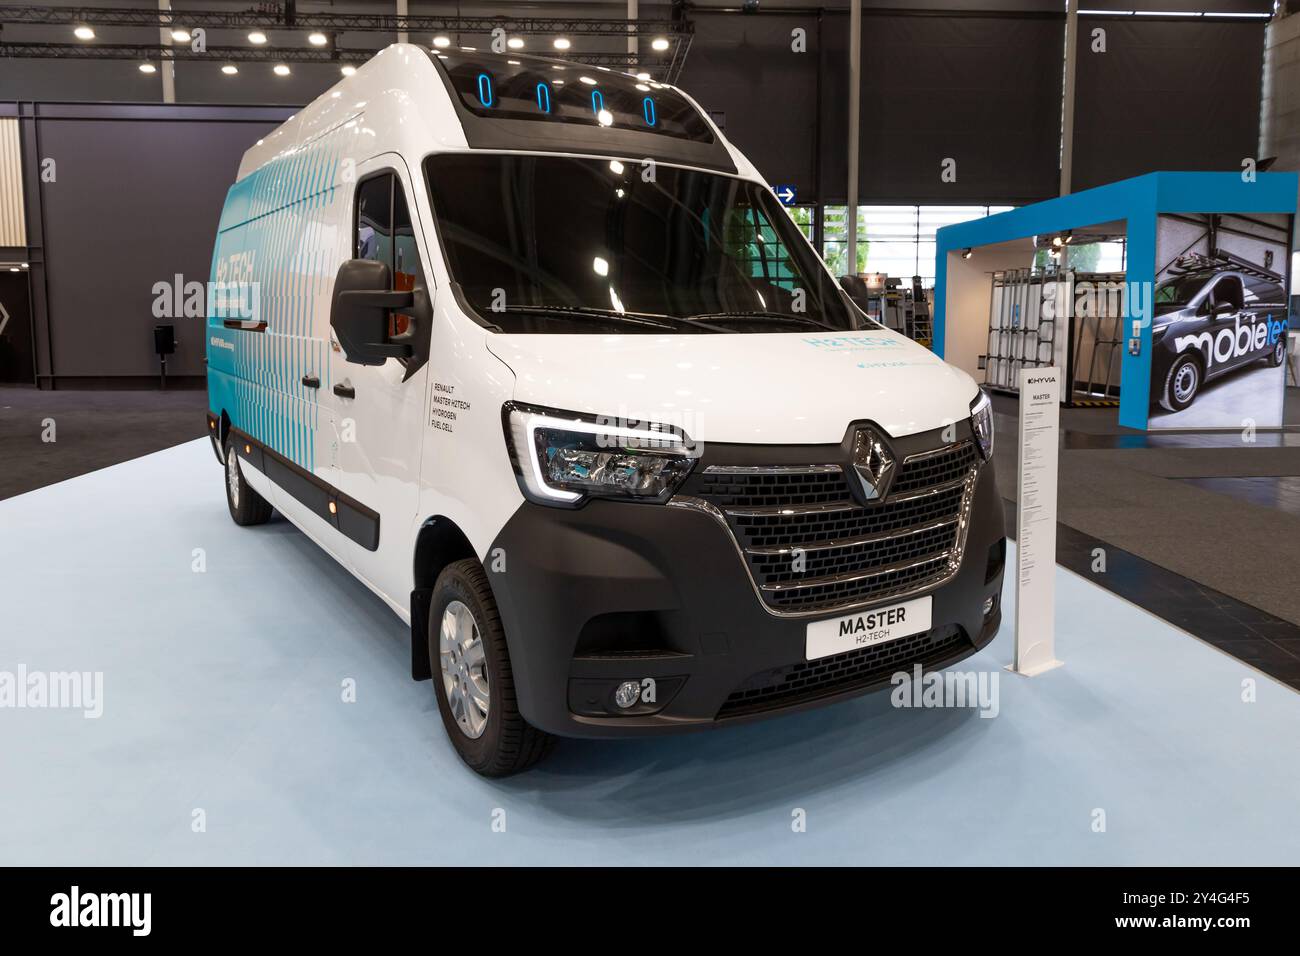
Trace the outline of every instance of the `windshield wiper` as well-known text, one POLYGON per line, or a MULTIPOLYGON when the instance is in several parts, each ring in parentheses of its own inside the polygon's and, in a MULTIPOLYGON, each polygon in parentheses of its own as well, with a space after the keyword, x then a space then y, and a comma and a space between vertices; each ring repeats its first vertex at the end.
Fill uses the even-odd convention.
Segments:
POLYGON ((621 312, 615 310, 581 306, 539 305, 511 305, 495 311, 511 313, 534 313, 563 315, 615 320, 631 324, 644 325, 667 329, 678 327, 686 321, 674 317, 649 313, 621 312))
POLYGON ((691 321, 710 321, 734 319, 773 322, 779 321, 805 324, 832 331, 840 331, 833 326, 804 315, 795 315, 769 311, 756 310, 754 311, 727 311, 712 313, 705 313, 687 317, 691 321))

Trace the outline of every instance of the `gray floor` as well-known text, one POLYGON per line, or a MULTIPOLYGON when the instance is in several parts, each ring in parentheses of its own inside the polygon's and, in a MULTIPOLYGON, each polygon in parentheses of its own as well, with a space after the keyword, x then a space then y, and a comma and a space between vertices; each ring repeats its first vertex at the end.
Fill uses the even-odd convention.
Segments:
MULTIPOLYGON (((1300 587, 1296 586, 1300 555, 1300 513, 1268 502, 1257 488, 1244 495, 1236 485, 1194 483, 1185 479, 1247 477, 1279 480, 1300 474, 1300 435, 1294 429, 1300 414, 1296 388, 1287 389, 1288 432, 1258 432, 1251 436, 1239 431, 1177 435, 1145 435, 1118 426, 1115 409, 1063 409, 1063 435, 1059 474, 1058 516, 1061 523, 1234 598, 1300 626, 1300 587)), ((1016 400, 996 395, 998 442, 996 456, 1001 493, 1009 500, 1016 500, 1016 400)))
POLYGON ((130 390, 116 391, 44 390, 0 386, 0 500, 188 441, 206 434, 206 390, 130 390))
MULTIPOLYGON (((75 707, 0 709, 0 861, 18 865, 243 864, 605 864, 1283 865, 1300 858, 1300 832, 1288 826, 1300 788, 1300 695, 1066 570, 1057 569, 1057 654, 1065 665, 1033 679, 1011 675, 1012 627, 955 669, 997 681, 997 709, 895 707, 888 692, 765 722, 679 737, 619 742, 566 741, 535 771, 504 781, 480 780, 462 766, 444 736, 429 683, 411 682, 405 626, 366 589, 283 519, 258 528, 237 528, 227 515, 220 468, 203 441, 197 441, 0 503, 0 671, 88 672, 101 675, 98 717, 75 707)), ((1008 575, 1003 607, 1010 618, 1016 597, 1008 575)))

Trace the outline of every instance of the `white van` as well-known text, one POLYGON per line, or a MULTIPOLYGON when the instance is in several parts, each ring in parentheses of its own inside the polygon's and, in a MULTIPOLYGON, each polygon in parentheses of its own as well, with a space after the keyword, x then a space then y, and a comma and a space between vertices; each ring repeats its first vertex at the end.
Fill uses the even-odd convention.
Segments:
POLYGON ((213 285, 253 289, 252 309, 208 309, 209 432, 225 469, 229 512, 239 525, 265 522, 275 507, 411 624, 412 676, 432 680, 446 730, 465 763, 484 775, 515 773, 542 757, 555 736, 608 737, 708 728, 838 700, 886 685, 893 672, 949 665, 987 644, 997 631, 1005 539, 993 468, 991 407, 970 377, 865 317, 847 298, 756 171, 685 94, 669 86, 571 62, 394 44, 247 151, 223 211, 212 266, 213 285))

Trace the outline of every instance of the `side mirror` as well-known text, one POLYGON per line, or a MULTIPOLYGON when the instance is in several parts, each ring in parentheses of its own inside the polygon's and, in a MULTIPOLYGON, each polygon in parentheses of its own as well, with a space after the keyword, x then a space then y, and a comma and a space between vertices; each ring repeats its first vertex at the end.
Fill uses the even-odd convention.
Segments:
POLYGON ((412 291, 392 291, 389 266, 375 260, 353 259, 341 263, 336 277, 331 306, 330 323, 349 363, 365 365, 382 365, 389 358, 405 358, 413 355, 410 344, 388 341, 388 319, 392 312, 411 308, 415 299, 412 291))
POLYGON ((1215 302, 1211 308, 1211 314, 1215 316, 1221 316, 1230 314, 1238 310, 1236 306, 1230 302, 1215 302))

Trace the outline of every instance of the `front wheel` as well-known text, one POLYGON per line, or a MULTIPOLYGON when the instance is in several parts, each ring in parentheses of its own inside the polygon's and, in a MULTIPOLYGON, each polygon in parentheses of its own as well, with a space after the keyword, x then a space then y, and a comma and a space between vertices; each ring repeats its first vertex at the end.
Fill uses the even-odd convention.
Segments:
POLYGON ((1167 374, 1160 402, 1165 409, 1176 412, 1184 410, 1192 404, 1202 383, 1202 372, 1200 364, 1192 354, 1183 354, 1174 361, 1167 374))
POLYGON ((430 661, 436 663, 432 677, 439 709, 447 735, 463 761, 477 773, 491 777, 507 776, 531 767, 548 753, 556 739, 528 723, 519 712, 504 629, 485 572, 475 559, 464 559, 450 564, 437 578, 430 606, 428 637, 430 661))
POLYGON ((1287 354, 1287 338, 1284 334, 1278 340, 1269 354, 1266 360, 1269 367, 1276 367, 1282 365, 1286 358, 1287 354))

